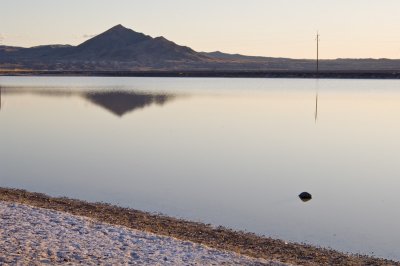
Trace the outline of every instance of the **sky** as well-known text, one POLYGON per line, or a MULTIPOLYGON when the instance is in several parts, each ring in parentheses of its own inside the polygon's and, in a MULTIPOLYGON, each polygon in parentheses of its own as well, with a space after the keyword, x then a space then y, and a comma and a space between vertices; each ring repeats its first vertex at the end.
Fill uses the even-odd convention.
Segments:
POLYGON ((31 1, 23 0, 0 0, 0 44, 27 47, 48 44, 69 44, 76 45, 118 24, 153 37, 162 36, 178 44, 188 46, 197 51, 219 51, 249 55, 300 58, 315 58, 316 54, 315 34, 318 30, 320 34, 320 58, 400 58, 400 0, 394 0, 195 0, 39 0, 31 1))

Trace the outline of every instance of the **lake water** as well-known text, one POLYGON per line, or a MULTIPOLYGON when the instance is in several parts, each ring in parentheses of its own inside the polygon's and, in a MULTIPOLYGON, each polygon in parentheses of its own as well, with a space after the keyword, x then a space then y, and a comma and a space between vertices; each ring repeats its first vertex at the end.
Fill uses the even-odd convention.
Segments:
POLYGON ((140 78, 50 77, 0 77, 1 95, 0 124, 0 186, 26 189, 32 191, 93 201, 102 201, 143 210, 224 226, 291 241, 308 243, 350 252, 355 252, 400 260, 400 254, 400 160, 400 80, 333 80, 287 79, 140 78), (304 191, 310 192, 314 198, 310 201, 302 202, 297 195, 304 191))

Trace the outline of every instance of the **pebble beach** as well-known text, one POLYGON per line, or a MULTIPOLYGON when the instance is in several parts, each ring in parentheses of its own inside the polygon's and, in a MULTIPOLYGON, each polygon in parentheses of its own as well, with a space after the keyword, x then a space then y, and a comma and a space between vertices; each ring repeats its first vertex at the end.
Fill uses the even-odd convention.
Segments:
POLYGON ((161 236, 151 233, 98 222, 91 219, 56 211, 43 209, 15 203, 0 202, 0 264, 29 264, 34 263, 54 265, 59 263, 94 265, 104 264, 113 265, 133 264, 148 265, 272 265, 279 266, 284 264, 268 261, 264 259, 256 259, 230 252, 215 249, 188 241, 184 241, 169 237, 161 236))
POLYGON ((56 198, 23 190, 0 187, 0 265, 74 265, 78 264, 91 265, 124 265, 129 264, 152 265, 308 265, 400 265, 400 262, 363 255, 342 253, 334 250, 296 243, 291 243, 245 232, 235 231, 227 228, 208 225, 111 205, 104 203, 91 203, 79 200, 64 198, 56 198))

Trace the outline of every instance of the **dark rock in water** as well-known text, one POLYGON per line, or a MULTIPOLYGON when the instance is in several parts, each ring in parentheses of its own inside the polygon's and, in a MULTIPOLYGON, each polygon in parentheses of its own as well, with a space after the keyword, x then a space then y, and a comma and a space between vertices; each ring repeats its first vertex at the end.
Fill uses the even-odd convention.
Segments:
POLYGON ((303 201, 305 202, 310 200, 312 199, 312 195, 310 193, 306 192, 303 192, 299 194, 299 198, 303 201))

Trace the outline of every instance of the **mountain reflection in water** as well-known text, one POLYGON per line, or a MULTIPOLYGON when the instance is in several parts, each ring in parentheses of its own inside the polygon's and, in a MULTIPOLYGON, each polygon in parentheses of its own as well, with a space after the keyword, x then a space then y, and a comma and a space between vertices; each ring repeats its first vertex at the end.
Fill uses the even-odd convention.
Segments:
POLYGON ((161 94, 144 94, 132 93, 119 91, 117 92, 99 92, 89 93, 84 96, 89 100, 89 101, 106 109, 114 114, 118 116, 122 116, 127 113, 135 110, 144 108, 153 104, 163 105, 168 101, 172 100, 173 96, 169 95, 161 94))
POLYGON ((169 94, 126 91, 106 91, 100 90, 96 91, 92 90, 88 91, 79 91, 61 90, 28 88, 10 88, 0 87, 0 101, 1 99, 1 94, 7 95, 32 94, 42 96, 68 97, 75 96, 81 97, 98 106, 100 106, 115 115, 121 117, 130 112, 150 106, 154 104, 162 106, 169 101, 173 100, 178 95, 169 94))

